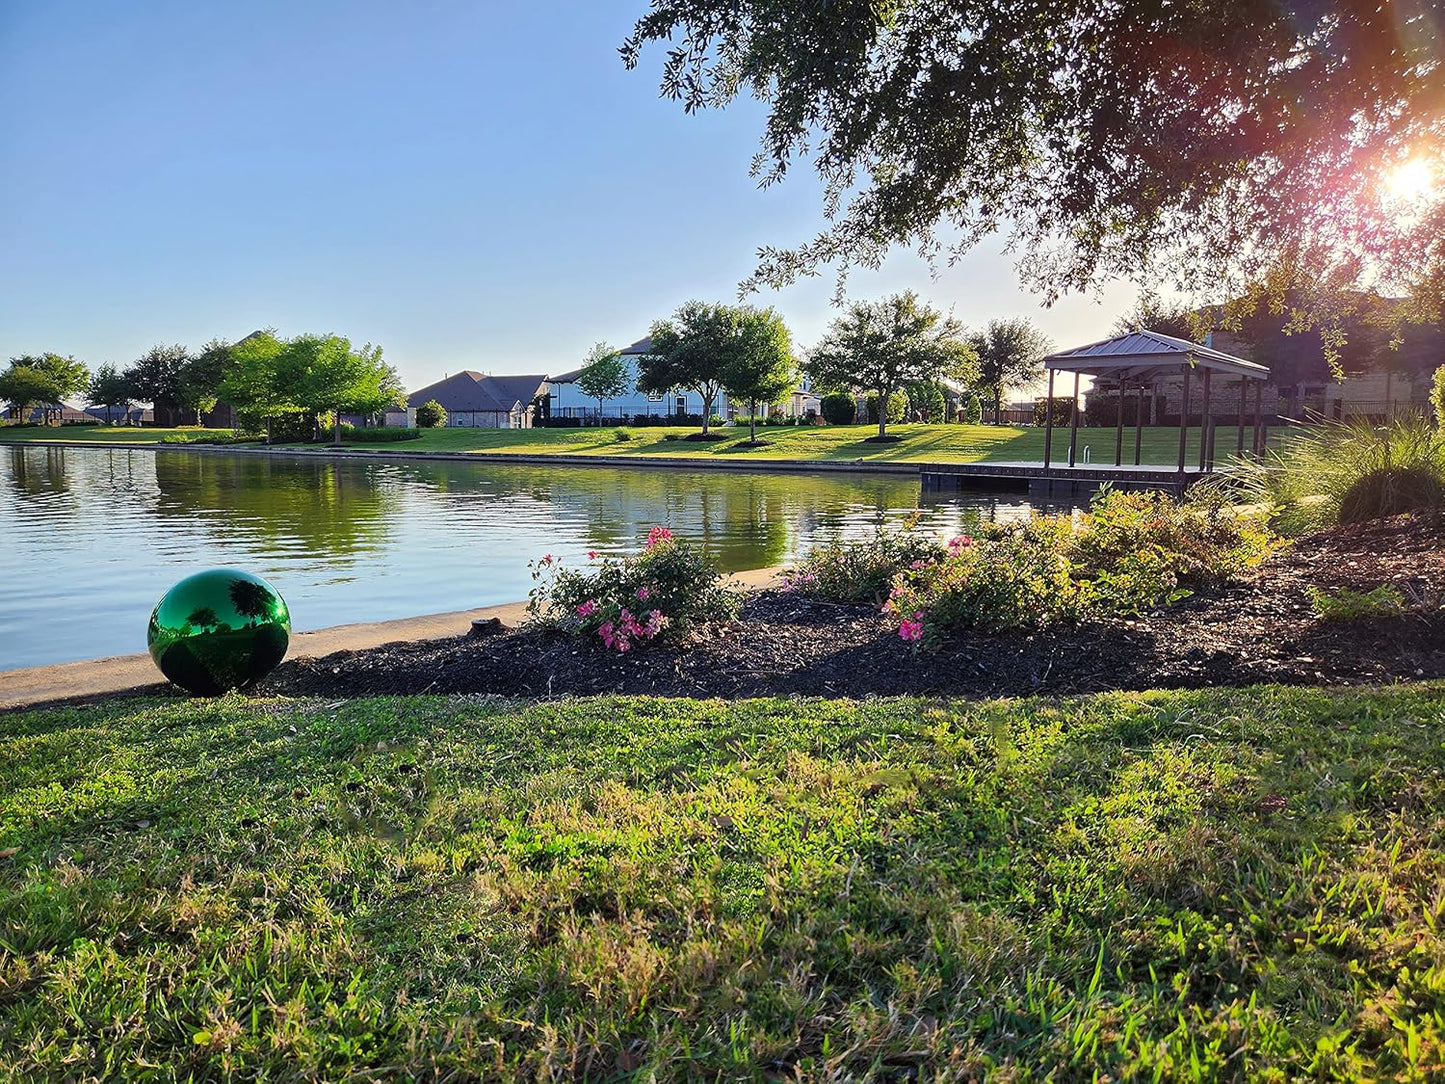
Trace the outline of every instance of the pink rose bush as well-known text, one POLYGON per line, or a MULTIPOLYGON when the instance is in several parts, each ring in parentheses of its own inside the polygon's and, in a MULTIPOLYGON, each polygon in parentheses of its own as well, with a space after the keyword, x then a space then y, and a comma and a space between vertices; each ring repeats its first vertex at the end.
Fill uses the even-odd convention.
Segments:
POLYGON ((535 583, 527 608, 533 620, 568 633, 594 639, 608 649, 625 654, 663 636, 702 622, 731 619, 737 613, 737 597, 722 585, 721 577, 698 550, 661 526, 650 529, 642 552, 631 557, 602 557, 590 550, 586 569, 565 568, 560 560, 548 555, 533 563, 532 572, 535 583))

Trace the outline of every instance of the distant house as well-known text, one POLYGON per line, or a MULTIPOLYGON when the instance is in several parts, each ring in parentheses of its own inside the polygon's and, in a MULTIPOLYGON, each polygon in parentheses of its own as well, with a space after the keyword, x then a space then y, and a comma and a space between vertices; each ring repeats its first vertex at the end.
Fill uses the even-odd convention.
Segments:
POLYGON ((548 393, 548 380, 541 375, 491 375, 465 370, 410 394, 407 407, 415 408, 435 399, 447 411, 447 427, 490 428, 528 428, 532 425, 534 404, 545 411, 548 393))
POLYGON ((12 422, 27 421, 31 424, 89 424, 101 420, 101 415, 85 409, 60 402, 33 405, 26 416, 22 419, 19 411, 12 407, 3 412, 5 419, 12 422))
MULTIPOLYGON (((701 415, 703 408, 702 397, 695 391, 676 389, 666 393, 644 393, 635 390, 638 377, 637 359, 651 351, 651 340, 649 336, 634 343, 619 352, 627 363, 632 392, 604 403, 603 416, 608 418, 645 416, 656 417, 675 417, 681 415, 701 415)), ((569 418, 596 419, 598 415, 598 400, 587 397, 575 383, 581 372, 579 368, 549 377, 550 393, 550 415, 554 418, 569 418)), ((714 412, 723 412, 724 403, 720 401, 713 403, 714 412)))

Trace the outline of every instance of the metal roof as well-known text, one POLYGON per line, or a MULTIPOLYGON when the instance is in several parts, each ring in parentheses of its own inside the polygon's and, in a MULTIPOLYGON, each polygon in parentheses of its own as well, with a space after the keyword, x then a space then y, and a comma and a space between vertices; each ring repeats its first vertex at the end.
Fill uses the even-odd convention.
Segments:
POLYGON ((1043 359, 1046 369, 1134 379, 1150 378, 1177 373, 1185 367, 1208 369, 1243 378, 1265 380, 1271 374, 1267 367, 1202 345, 1153 331, 1141 329, 1124 335, 1052 354, 1043 359))
POLYGON ((645 355, 650 353, 652 349, 652 338, 649 336, 639 340, 618 352, 625 356, 630 356, 645 355))

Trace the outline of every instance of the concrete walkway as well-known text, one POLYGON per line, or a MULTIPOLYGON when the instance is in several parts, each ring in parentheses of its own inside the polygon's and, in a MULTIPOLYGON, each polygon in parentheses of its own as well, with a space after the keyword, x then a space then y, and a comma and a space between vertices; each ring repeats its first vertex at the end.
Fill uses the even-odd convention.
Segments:
MULTIPOLYGON (((0 671, 0 711, 111 694, 162 690, 168 685, 147 653, 13 670, 0 671)), ((287 658, 319 658, 341 651, 358 651, 400 641, 417 641, 465 636, 473 620, 496 618, 506 627, 517 627, 526 617, 526 603, 515 603, 387 621, 351 624, 292 634, 287 658)), ((755 589, 777 584, 782 569, 770 568, 739 573, 728 577, 729 584, 741 589, 755 589)))

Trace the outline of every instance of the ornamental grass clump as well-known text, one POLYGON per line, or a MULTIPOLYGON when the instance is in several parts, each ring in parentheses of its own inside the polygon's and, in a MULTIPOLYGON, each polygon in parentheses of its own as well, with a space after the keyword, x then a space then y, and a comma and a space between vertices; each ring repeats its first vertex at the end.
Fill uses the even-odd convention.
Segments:
POLYGON ((1173 500, 1163 493, 1102 491, 1082 516, 1036 516, 1023 523, 990 527, 977 538, 955 538, 941 548, 937 559, 912 564, 894 573, 884 611, 897 619, 900 639, 935 645, 950 634, 966 629, 1042 628, 1063 622, 1109 617, 1130 617, 1173 604, 1197 588, 1222 583, 1259 565, 1278 545, 1259 515, 1173 500))
POLYGON ((532 575, 537 584, 529 596, 528 612, 535 621, 578 636, 598 639, 606 648, 624 653, 662 637, 682 633, 699 623, 731 619, 738 612, 738 597, 723 585, 719 573, 696 548, 663 527, 653 527, 642 552, 634 556, 614 558, 588 553, 589 567, 579 570, 564 567, 560 559, 548 554, 532 565, 532 575))

